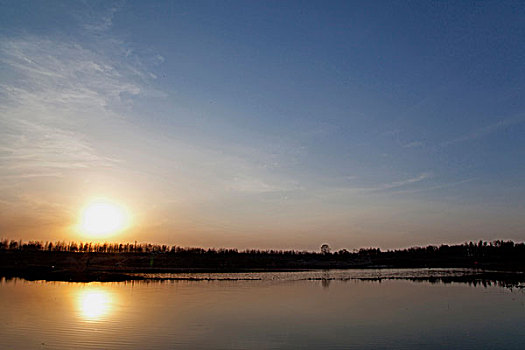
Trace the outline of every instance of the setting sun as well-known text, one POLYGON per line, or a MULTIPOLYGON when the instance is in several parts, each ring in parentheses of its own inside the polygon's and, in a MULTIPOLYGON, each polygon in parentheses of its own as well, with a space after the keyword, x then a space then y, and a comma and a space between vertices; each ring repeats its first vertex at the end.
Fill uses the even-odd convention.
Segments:
POLYGON ((126 209, 121 206, 120 205, 105 199, 100 199, 91 202, 84 208, 81 214, 80 225, 80 232, 93 238, 101 237, 105 237, 126 229, 129 225, 129 215, 126 209))

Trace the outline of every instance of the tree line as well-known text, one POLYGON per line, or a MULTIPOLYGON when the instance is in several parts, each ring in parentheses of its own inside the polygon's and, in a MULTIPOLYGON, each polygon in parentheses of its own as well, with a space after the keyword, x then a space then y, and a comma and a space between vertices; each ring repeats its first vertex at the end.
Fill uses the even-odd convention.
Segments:
POLYGON ((332 252, 327 244, 323 244, 319 252, 291 250, 271 250, 249 249, 243 250, 223 248, 207 248, 183 247, 175 245, 165 245, 146 243, 105 243, 52 241, 28 241, 1 239, 0 244, 0 251, 38 251, 84 253, 146 253, 192 255, 234 255, 239 254, 257 256, 267 255, 290 256, 305 256, 312 255, 335 259, 350 258, 401 259, 437 259, 449 257, 466 257, 476 259, 486 259, 496 257, 512 258, 516 257, 525 258, 525 243, 516 243, 512 241, 497 240, 489 242, 481 240, 477 242, 466 242, 461 244, 451 245, 443 244, 439 246, 434 245, 382 251, 378 248, 365 248, 349 250, 343 249, 332 252))

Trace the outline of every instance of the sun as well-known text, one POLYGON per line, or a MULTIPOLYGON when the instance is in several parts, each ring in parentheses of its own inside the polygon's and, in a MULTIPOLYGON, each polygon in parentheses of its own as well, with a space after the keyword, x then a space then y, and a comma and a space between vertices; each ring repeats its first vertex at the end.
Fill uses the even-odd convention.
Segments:
POLYGON ((98 199, 91 202, 82 210, 80 218, 79 231, 84 235, 86 235, 92 238, 103 238, 119 232, 127 228, 130 223, 128 211, 123 206, 106 199, 98 199))

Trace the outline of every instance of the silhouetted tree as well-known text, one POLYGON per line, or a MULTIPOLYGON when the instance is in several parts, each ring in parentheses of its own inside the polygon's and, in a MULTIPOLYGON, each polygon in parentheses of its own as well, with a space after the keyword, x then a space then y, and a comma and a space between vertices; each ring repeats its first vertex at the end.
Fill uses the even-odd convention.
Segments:
POLYGON ((326 255, 330 254, 331 250, 328 244, 322 244, 320 250, 321 250, 321 254, 326 255))

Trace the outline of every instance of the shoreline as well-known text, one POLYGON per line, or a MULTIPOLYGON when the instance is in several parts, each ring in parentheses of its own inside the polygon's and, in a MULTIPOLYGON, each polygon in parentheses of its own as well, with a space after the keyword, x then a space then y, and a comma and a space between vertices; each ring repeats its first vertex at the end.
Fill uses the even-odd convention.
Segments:
POLYGON ((505 287, 525 288, 525 272, 519 271, 477 269, 461 267, 408 267, 404 268, 394 267, 358 267, 360 268, 330 269, 244 269, 240 270, 196 269, 177 269, 143 272, 89 271, 45 271, 41 269, 30 269, 16 270, 0 269, 0 280, 21 279, 28 281, 63 282, 79 282, 83 283, 98 282, 153 281, 157 282, 176 281, 261 281, 265 279, 256 276, 248 277, 237 276, 233 277, 228 275, 235 274, 251 274, 289 272, 309 272, 313 273, 326 272, 328 276, 318 277, 305 277, 297 280, 322 281, 348 281, 352 280, 378 282, 390 280, 405 280, 415 282, 446 283, 495 283, 505 287), (387 274, 378 276, 360 276, 338 277, 329 276, 330 272, 339 271, 357 271, 355 270, 387 272, 393 270, 420 270, 429 273, 424 276, 409 273, 404 275, 387 274), (450 274, 443 274, 443 272, 450 272, 450 274), (211 278, 209 274, 216 275, 211 278), (453 271, 458 269, 462 271, 453 271))

